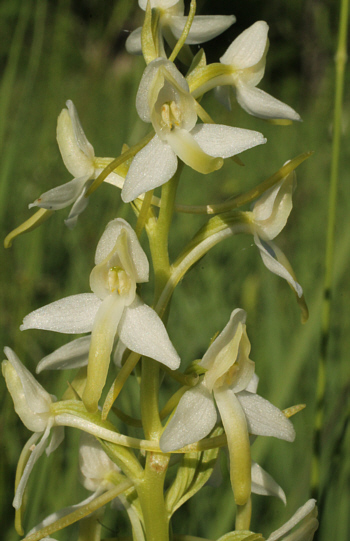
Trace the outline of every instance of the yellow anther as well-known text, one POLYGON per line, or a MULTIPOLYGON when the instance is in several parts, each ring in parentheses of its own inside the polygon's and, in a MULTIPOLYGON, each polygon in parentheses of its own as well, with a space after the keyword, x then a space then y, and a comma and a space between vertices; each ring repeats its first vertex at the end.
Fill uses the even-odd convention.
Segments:
POLYGON ((113 293, 116 289, 119 295, 124 294, 129 292, 131 284, 130 278, 129 277, 125 270, 120 267, 111 267, 108 272, 108 285, 111 293, 113 293))
POLYGON ((180 126, 181 120, 181 112, 177 104, 173 100, 172 102, 163 104, 161 110, 161 114, 162 122, 164 126, 171 130, 176 126, 180 126))

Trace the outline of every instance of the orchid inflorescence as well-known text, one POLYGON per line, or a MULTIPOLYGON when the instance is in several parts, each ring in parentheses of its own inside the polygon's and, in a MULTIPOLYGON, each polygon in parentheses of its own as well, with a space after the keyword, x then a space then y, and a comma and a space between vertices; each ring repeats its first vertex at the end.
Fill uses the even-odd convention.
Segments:
MULTIPOLYGON (((272 477, 251 458, 251 448, 257 436, 269 436, 292 442, 296 434, 289 417, 303 407, 299 406, 282 411, 257 393, 258 383, 246 326, 247 313, 241 308, 234 308, 224 329, 213 339, 200 361, 195 359, 186 371, 180 372, 181 361, 165 326, 173 292, 187 271, 214 246, 226 238, 241 233, 250 234, 267 269, 286 280, 294 292, 306 321, 307 311, 302 289, 287 259, 273 240, 284 228, 292 208, 292 196, 296 185, 295 168, 307 157, 307 153, 289 161, 255 189, 221 204, 186 208, 175 201, 176 191, 184 164, 204 175, 219 170, 227 157, 241 163, 237 155, 267 141, 260 132, 215 123, 200 103, 202 96, 213 88, 219 100, 230 107, 232 90, 239 105, 252 116, 284 123, 301 120, 292 108, 257 88, 264 74, 268 44, 268 25, 263 21, 256 22, 233 41, 218 63, 208 64, 202 48, 193 56, 190 45, 207 42, 232 26, 235 16, 195 16, 195 0, 191 2, 189 16, 184 16, 184 0, 138 0, 145 13, 144 26, 131 33, 126 43, 127 52, 143 55, 146 65, 136 96, 137 115, 152 128, 149 134, 133 147, 124 146, 119 157, 97 157, 84 132, 74 105, 69 99, 57 120, 57 141, 64 164, 74 178, 63 185, 49 189, 28 206, 40 209, 4 240, 8 247, 16 236, 37 227, 55 211, 72 206, 65 223, 72 230, 96 189, 105 181, 117 188, 124 203, 129 203, 137 218, 135 229, 119 216, 108 223, 96 248, 95 263, 90 275, 91 292, 73 295, 37 309, 25 316, 20 330, 35 329, 82 335, 46 356, 37 364, 37 374, 44 370, 80 369, 59 401, 42 387, 8 346, 2 370, 17 413, 32 435, 24 447, 18 466, 14 501, 18 534, 24 534, 21 522, 28 478, 44 451, 49 455, 62 443, 66 425, 81 430, 79 461, 81 482, 92 494, 80 503, 55 511, 27 533, 25 540, 51 539, 51 534, 87 516, 95 539, 100 539, 100 515, 108 502, 127 511, 133 541, 166 541, 173 537, 170 520, 175 511, 202 488, 212 475, 221 447, 227 447, 231 482, 236 508, 236 530, 219 539, 264 540, 263 535, 250 531, 251 493, 276 496, 286 503, 285 493, 272 477), (129 423, 143 427, 143 440, 120 432, 108 418, 112 409, 128 424, 128 418, 113 405, 137 369, 140 390, 140 421, 131 419, 129 423), (195 212, 212 215, 173 262, 169 261, 168 238, 173 212, 195 212), (139 284, 149 282, 150 264, 139 239, 144 228, 148 237, 155 288, 153 308, 142 300, 139 284), (161 412, 158 406, 158 392, 163 376, 172 378, 180 385, 161 412), (171 455, 178 455, 178 472, 164 490, 171 455), (114 384, 107 390, 108 374, 114 374, 114 384), (239 210, 250 202, 251 208, 239 210)), ((280 528, 267 537, 268 541, 287 540, 311 540, 318 524, 315 500, 309 500, 280 528)))

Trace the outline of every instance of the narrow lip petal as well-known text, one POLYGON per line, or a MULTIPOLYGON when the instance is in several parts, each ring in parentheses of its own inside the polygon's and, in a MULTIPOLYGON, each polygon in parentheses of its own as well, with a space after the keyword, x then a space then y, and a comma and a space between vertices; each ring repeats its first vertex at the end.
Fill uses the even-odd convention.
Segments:
POLYGON ((208 174, 221 168, 223 164, 222 158, 218 157, 213 157, 203 151, 201 147, 191 133, 186 130, 180 128, 176 128, 167 134, 167 141, 176 155, 187 165, 193 169, 203 174, 208 174))
POLYGON ((258 21, 241 33, 232 43, 220 59, 220 63, 231 65, 236 69, 244 69, 252 67, 259 62, 265 53, 267 42, 267 36, 269 27, 265 21, 258 21))
POLYGON ((82 398, 87 410, 92 412, 97 411, 99 400, 107 377, 111 354, 117 329, 125 307, 123 298, 117 295, 111 294, 103 300, 95 317, 91 336, 91 340, 88 363, 87 379, 82 398))
POLYGON ((85 176, 78 178, 76 178, 62 185, 56 187, 41 194, 39 198, 32 203, 28 205, 28 208, 37 207, 53 210, 60 210, 70 205, 78 198, 82 191, 86 182, 87 182, 90 176, 85 176))
POLYGON ((295 430, 290 420, 286 418, 282 412, 268 401, 257 394, 246 391, 241 391, 236 395, 246 415, 249 434, 275 437, 290 442, 294 441, 295 437, 295 430))
POLYGON ((25 316, 23 323, 19 330, 36 329, 48 330, 68 334, 77 334, 91 332, 94 320, 101 303, 100 299, 92 293, 86 293, 71 296, 61 299, 38 309, 25 316))
POLYGON ((131 164, 121 193, 121 197, 123 202, 127 203, 132 201, 140 195, 157 187, 162 185, 172 178, 176 171, 178 162, 175 154, 170 145, 160 140, 156 134, 151 141, 136 155, 131 164))
POLYGON ((260 89, 254 87, 239 81, 236 85, 236 98, 238 103, 245 111, 254 116, 265 119, 285 119, 295 121, 301 121, 301 117, 296 111, 286 104, 268 94, 260 89))
POLYGON ((267 541, 277 541, 290 531, 292 528, 298 524, 314 510, 316 506, 316 499, 309 499, 304 505, 300 507, 292 517, 284 525, 274 532, 268 537, 267 541))
POLYGON ((180 365, 180 358, 171 342, 165 327, 163 323, 155 311, 144 303, 137 295, 131 306, 126 307, 118 328, 118 334, 122 342, 132 351, 152 358, 173 370, 177 369, 180 365))
POLYGON ((224 125, 208 124, 198 124, 191 132, 191 134, 204 152, 213 157, 227 158, 235 155, 261 144, 265 144, 267 140, 261 133, 256 131, 232 127, 224 125))
POLYGON ((168 452, 177 450, 187 445, 200 440, 209 434, 217 421, 217 414, 212 395, 203 384, 196 385, 196 387, 185 392, 178 405, 173 416, 167 425, 159 441, 159 446, 163 452, 168 452))
POLYGON ((226 434, 230 460, 230 475, 235 501, 237 505, 243 505, 248 501, 251 491, 251 465, 250 444, 246 416, 237 395, 233 391, 223 386, 218 389, 214 389, 214 394, 226 434))
MULTIPOLYGON (((198 44, 206 42, 214 38, 222 33, 226 30, 236 21, 236 17, 232 15, 207 15, 202 16, 195 16, 192 23, 189 33, 186 39, 186 44, 198 44)), ((187 21, 187 16, 174 15, 169 18, 169 25, 172 32, 177 39, 179 39, 187 21)))
POLYGON ((36 373, 38 374, 44 370, 58 370, 79 368, 87 365, 91 336, 88 335, 72 341, 60 347, 50 354, 41 359, 36 368, 36 373))

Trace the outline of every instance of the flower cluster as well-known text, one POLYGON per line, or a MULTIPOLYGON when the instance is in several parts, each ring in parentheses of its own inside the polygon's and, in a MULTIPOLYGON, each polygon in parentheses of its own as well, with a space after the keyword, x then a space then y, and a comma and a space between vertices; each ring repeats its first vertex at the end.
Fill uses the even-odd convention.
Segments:
MULTIPOLYGON (((145 56, 146 65, 136 96, 136 110, 141 120, 150 125, 151 132, 133 148, 125 145, 119 157, 97 157, 84 132, 72 101, 68 100, 57 121, 57 140, 62 159, 73 180, 45 192, 29 206, 43 209, 8 236, 7 246, 16 235, 37 227, 52 212, 73 205, 65 223, 72 229, 94 191, 105 181, 118 188, 123 203, 129 203, 137 218, 135 229, 121 216, 109 221, 96 247, 94 266, 90 274, 90 292, 73 295, 38 308, 24 317, 21 330, 38 329, 73 335, 85 334, 62 346, 39 361, 36 371, 80 368, 60 400, 46 392, 9 347, 2 370, 17 413, 32 435, 23 450, 18 468, 14 507, 21 514, 28 477, 45 449, 48 455, 63 441, 65 425, 82 430, 79 455, 80 475, 83 485, 92 494, 83 501, 50 514, 27 534, 28 541, 37 541, 82 518, 89 517, 94 539, 99 539, 98 511, 111 501, 128 512, 134 541, 169 540, 169 520, 174 511, 200 489, 212 474, 221 446, 228 447, 230 478, 236 506, 236 527, 240 539, 264 539, 250 532, 251 493, 276 496, 286 503, 284 491, 261 466, 252 460, 252 445, 258 436, 269 436, 292 442, 296 436, 288 409, 284 412, 257 393, 258 382, 246 328, 247 313, 241 308, 234 309, 225 328, 213 339, 204 355, 181 372, 181 361, 166 327, 173 291, 189 268, 225 237, 240 233, 251 234, 267 269, 285 279, 293 289, 306 319, 306 307, 301 287, 283 253, 273 241, 285 225, 291 211, 297 162, 288 162, 266 183, 259 185, 252 196, 247 191, 242 204, 252 203, 250 210, 237 210, 237 200, 226 202, 193 237, 174 261, 170 261, 168 246, 172 215, 177 210, 176 191, 183 165, 205 175, 220 169, 228 157, 239 163, 238 155, 266 142, 264 135, 257 131, 215 123, 200 103, 204 94, 214 88, 218 98, 230 107, 229 91, 233 88, 238 104, 250 114, 265 119, 293 122, 301 119, 292 108, 257 88, 264 74, 268 44, 268 25, 260 20, 235 38, 218 63, 207 64, 203 49, 193 57, 190 45, 209 41, 235 23, 235 16, 196 16, 193 0, 188 17, 184 15, 184 0, 139 0, 139 6, 146 12, 144 25, 131 33, 126 42, 127 51, 145 56), (140 385, 140 415, 136 419, 125 413, 114 403, 132 374, 140 385), (164 377, 170 377, 180 385, 163 409, 159 409, 159 389, 164 377), (164 485, 171 454, 180 454, 178 470, 165 494, 164 485), (141 438, 122 433, 117 423, 108 418, 110 410, 125 424, 144 431, 141 438), (151 280, 155 289, 153 306, 144 302, 141 288, 151 280), (147 235, 152 266, 140 241, 143 228, 147 235)), ((269 536, 268 540, 311 540, 317 525, 315 501, 310 499, 286 524, 269 536)))

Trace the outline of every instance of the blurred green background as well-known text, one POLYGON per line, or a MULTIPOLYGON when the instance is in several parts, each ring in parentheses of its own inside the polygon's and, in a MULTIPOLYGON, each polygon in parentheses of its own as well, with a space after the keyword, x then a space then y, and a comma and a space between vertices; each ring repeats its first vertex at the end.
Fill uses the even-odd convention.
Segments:
MULTIPOLYGON (((198 13, 236 14, 238 22, 216 41, 204 45, 209 61, 216 61, 239 33, 260 18, 270 24, 270 45, 266 73, 260 87, 295 108, 305 121, 288 127, 274 126, 249 116, 234 105, 231 113, 223 110, 209 94, 202 102, 215 121, 263 132, 269 142, 242 155, 245 168, 228 161, 221 171, 204 178, 192 171, 185 173, 177 200, 182 203, 220 202, 255 185, 275 172, 285 161, 307 150, 315 151, 313 157, 299 167, 293 214, 277 241, 291 261, 310 307, 310 321, 302 327, 293 294, 283 280, 267 272, 250 237, 233 237, 211 251, 183 280, 174 296, 168 331, 185 364, 202 356, 211 337, 225 325, 232 310, 239 306, 248 311, 247 326, 257 373, 260 377, 259 393, 282 409, 297 403, 307 403, 307 408, 293 419, 298 438, 291 444, 261 437, 254 445, 252 457, 269 471, 286 492, 288 504, 254 495, 252 528, 267 536, 308 499, 316 380, 320 338, 320 317, 330 165, 334 83, 334 58, 337 37, 338 3, 333 0, 256 1, 236 2, 220 0, 198 2, 198 13)), ((0 212, 2 237, 32 214, 26 207, 44 191, 71 179, 61 160, 55 138, 57 116, 68 98, 74 100, 84 129, 98 156, 117 156, 123 143, 134 144, 149 130, 138 118, 133 104, 144 65, 142 58, 129 57, 123 47, 129 31, 142 24, 143 13, 135 0, 1 0, 0 83, 0 212)), ((108 221, 118 214, 135 223, 134 215, 121 205, 119 192, 107 184, 95 193, 73 233, 63 225, 68 209, 58 212, 38 230, 16 239, 11 250, 1 249, 1 346, 10 345, 32 371, 43 356, 67 342, 69 337, 37 331, 19 332, 19 326, 26 313, 61 297, 90 290, 88 284, 96 244, 108 221)), ((349 540, 350 471, 349 390, 349 273, 350 239, 349 206, 349 76, 347 72, 343 124, 343 134, 337 219, 331 335, 326 377, 325 420, 322 433, 320 541, 349 540)), ((54 510, 78 502, 86 496, 76 477, 78 433, 68 429, 65 442, 50 458, 42 457, 30 481, 25 531, 54 510)), ((223 454, 224 479, 219 489, 208 485, 174 516, 174 531, 215 539, 233 527, 234 506, 223 454)), ((20 539, 14 531, 12 501, 15 466, 22 447, 30 435, 13 412, 12 402, 1 378, 1 530, 4 541, 20 539)), ((173 257, 203 222, 203 218, 176 215, 170 249, 173 257)), ((47 372, 38 378, 48 391, 60 397, 71 374, 47 372)), ((113 518, 106 517, 104 537, 127 535, 126 518, 119 510, 113 518)), ((119 404, 128 412, 138 416, 134 385, 134 394, 120 396, 119 404)), ((62 541, 77 539, 75 526, 53 536, 62 541)), ((163 402, 173 386, 165 381, 163 402)))

